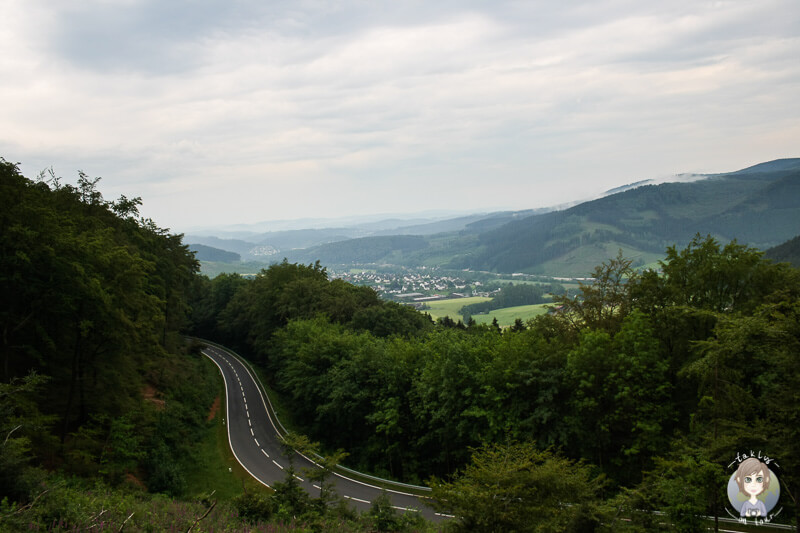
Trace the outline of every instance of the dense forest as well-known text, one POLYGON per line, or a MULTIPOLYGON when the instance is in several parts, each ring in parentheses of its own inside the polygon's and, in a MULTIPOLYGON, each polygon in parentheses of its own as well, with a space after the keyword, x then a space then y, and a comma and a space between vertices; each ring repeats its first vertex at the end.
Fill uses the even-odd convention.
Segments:
POLYGON ((138 215, 139 198, 105 201, 93 180, 82 174, 73 186, 49 173, 34 181, 21 176, 16 165, 0 161, 0 268, 3 383, 0 392, 0 527, 46 530, 90 529, 104 512, 116 530, 241 529, 267 519, 291 529, 370 531, 426 530, 435 526, 397 518, 384 500, 363 518, 340 506, 319 504, 279 486, 271 496, 246 491, 218 507, 200 524, 199 517, 212 507, 210 497, 188 493, 187 480, 201 465, 193 442, 209 428, 208 413, 220 385, 217 373, 181 337, 187 333, 235 348, 261 368, 286 409, 286 422, 328 451, 345 449, 349 466, 404 481, 430 484, 439 507, 457 517, 439 528, 466 531, 700 531, 708 527, 701 515, 727 516, 725 487, 738 454, 755 450, 778 459, 783 522, 800 517, 800 270, 767 260, 759 250, 697 234, 687 247, 669 246, 658 270, 636 271, 622 254, 601 264, 576 295, 556 297, 554 311, 504 331, 496 327, 436 321, 410 308, 380 299, 373 290, 330 279, 321 264, 276 263, 250 279, 226 273, 211 279, 197 274, 197 262, 181 239, 138 215))

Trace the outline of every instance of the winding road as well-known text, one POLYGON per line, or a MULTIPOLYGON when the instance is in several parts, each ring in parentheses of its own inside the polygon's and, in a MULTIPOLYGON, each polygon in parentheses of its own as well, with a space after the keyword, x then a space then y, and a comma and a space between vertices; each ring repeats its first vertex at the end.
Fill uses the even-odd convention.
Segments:
MULTIPOLYGON (((279 424, 271 417, 266 398, 249 368, 233 353, 220 347, 207 344, 201 352, 216 364, 224 378, 227 400, 226 424, 230 446, 237 460, 252 477, 269 487, 275 482, 284 480, 289 462, 281 450, 279 424)), ((404 512, 421 512, 427 519, 437 521, 447 516, 436 512, 428 505, 427 498, 402 491, 402 484, 397 484, 397 489, 383 489, 376 485, 356 480, 336 472, 330 479, 334 482, 337 494, 350 502, 361 511, 369 509, 373 501, 385 490, 389 496, 395 509, 404 512)), ((320 493, 320 486, 302 478, 305 469, 320 468, 317 464, 299 453, 295 453, 294 465, 300 485, 314 497, 320 493)))

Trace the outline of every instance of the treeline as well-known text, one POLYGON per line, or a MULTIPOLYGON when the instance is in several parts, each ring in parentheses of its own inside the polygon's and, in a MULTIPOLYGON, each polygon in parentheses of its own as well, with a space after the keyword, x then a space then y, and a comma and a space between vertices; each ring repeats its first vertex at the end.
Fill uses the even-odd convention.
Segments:
MULTIPOLYGON (((681 507, 699 513, 723 512, 725 466, 737 450, 763 449, 783 458, 799 457, 800 425, 793 422, 800 408, 794 399, 800 377, 800 275, 786 264, 771 264, 756 250, 733 242, 724 246, 698 235, 686 249, 669 248, 660 272, 634 273, 629 260, 619 257, 595 269, 595 282, 581 287, 578 297, 557 297, 561 313, 533 318, 525 326, 502 333, 490 326, 444 327, 401 307, 380 302, 370 290, 327 280, 323 268, 284 263, 270 268, 251 281, 232 276, 202 282, 195 331, 233 343, 261 363, 287 404, 295 427, 332 449, 340 447, 350 452, 350 466, 418 483, 432 475, 447 476, 470 463, 470 449, 489 443, 535 441, 540 450, 551 446, 571 460, 583 460, 606 477, 605 496, 616 494, 625 486, 657 508, 681 507), (693 463, 705 465, 698 481, 704 488, 678 496, 652 481, 654 475, 677 483, 693 463)), ((782 488, 799 490, 800 470, 785 467, 781 474, 782 488)))
POLYGON ((23 505, 52 490, 51 474, 92 477, 113 485, 129 482, 143 485, 153 492, 183 493, 186 469, 191 467, 193 443, 205 428, 205 416, 216 392, 217 374, 197 357, 178 356, 184 344, 181 332, 186 323, 187 299, 199 266, 180 238, 138 215, 139 198, 106 201, 97 188, 98 181, 80 173, 76 186, 65 183, 52 172, 32 181, 22 176, 17 166, 0 158, 0 344, 2 383, 0 396, 0 500, 6 498, 0 517, 12 516, 14 501, 23 505), (185 375, 194 375, 194 383, 186 382, 185 375))
POLYGON ((549 292, 553 289, 531 284, 513 284, 509 283, 500 289, 500 290, 491 300, 463 306, 458 313, 462 315, 465 323, 469 322, 472 315, 486 313, 493 310, 509 307, 539 304, 545 301, 545 292, 549 292))

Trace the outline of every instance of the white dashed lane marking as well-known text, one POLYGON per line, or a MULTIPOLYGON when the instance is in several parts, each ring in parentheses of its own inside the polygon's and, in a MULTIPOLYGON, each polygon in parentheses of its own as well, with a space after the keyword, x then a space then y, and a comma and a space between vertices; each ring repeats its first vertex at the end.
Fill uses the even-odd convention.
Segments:
POLYGON ((368 504, 372 503, 371 502, 366 500, 361 499, 345 495, 344 498, 350 499, 356 501, 368 504))
POLYGON ((282 470, 284 469, 281 465, 274 460, 272 460, 273 463, 282 470))
POLYGON ((266 451, 262 449, 261 448, 262 453, 268 458, 270 457, 266 451))

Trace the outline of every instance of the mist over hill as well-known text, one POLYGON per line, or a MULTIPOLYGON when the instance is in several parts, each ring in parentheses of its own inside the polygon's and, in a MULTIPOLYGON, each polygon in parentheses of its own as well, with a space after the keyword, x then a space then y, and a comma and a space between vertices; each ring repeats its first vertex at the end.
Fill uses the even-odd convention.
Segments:
POLYGON ((603 197, 564 208, 485 213, 409 224, 401 219, 388 219, 352 227, 274 232, 250 235, 247 241, 192 237, 193 241, 240 253, 245 258, 274 262, 286 257, 291 261, 310 262, 318 260, 327 265, 340 265, 374 263, 407 266, 439 266, 447 268, 578 276, 585 275, 595 266, 621 250, 639 266, 659 260, 667 246, 687 244, 695 234, 710 234, 724 243, 733 240, 763 249, 773 247, 795 236, 800 230, 800 158, 770 161, 730 173, 701 175, 683 174, 674 177, 674 181, 644 180, 612 189, 603 197), (265 245, 271 253, 263 254, 265 245))

